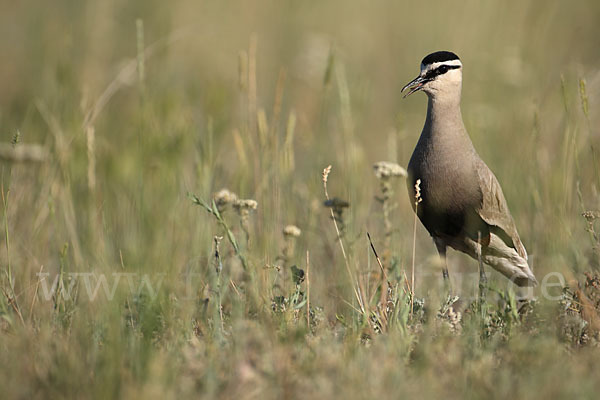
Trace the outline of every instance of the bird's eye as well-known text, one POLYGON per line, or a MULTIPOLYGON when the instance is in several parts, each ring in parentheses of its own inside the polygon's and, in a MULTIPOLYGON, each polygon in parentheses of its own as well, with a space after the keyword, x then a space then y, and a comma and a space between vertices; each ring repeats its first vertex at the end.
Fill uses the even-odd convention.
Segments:
POLYGON ((443 65, 438 68, 438 72, 439 74, 443 74, 447 72, 448 71, 448 67, 445 65, 443 65))

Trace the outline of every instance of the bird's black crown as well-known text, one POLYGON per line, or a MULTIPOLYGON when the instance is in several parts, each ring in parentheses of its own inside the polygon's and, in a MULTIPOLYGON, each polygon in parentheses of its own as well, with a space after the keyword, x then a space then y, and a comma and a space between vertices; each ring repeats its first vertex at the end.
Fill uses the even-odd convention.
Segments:
POLYGON ((422 65, 427 65, 435 63, 448 61, 455 60, 461 60, 455 53, 447 51, 439 51, 430 54, 425 57, 422 61, 422 65))

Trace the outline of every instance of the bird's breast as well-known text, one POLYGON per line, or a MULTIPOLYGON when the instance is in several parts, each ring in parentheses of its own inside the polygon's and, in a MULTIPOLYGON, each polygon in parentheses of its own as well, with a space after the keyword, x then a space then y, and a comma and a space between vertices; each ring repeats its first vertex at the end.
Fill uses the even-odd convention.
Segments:
POLYGON ((454 152, 436 151, 423 151, 417 148, 414 152, 408 167, 409 179, 408 178, 410 200, 415 209, 415 183, 420 179, 420 195, 421 201, 417 208, 417 212, 424 225, 433 235, 437 232, 453 235, 458 233, 481 205, 482 201, 476 170, 472 164, 471 158, 454 152))
MULTIPOLYGON (((461 159, 461 157, 440 157, 438 153, 437 157, 425 157, 410 164, 408 170, 412 186, 420 179, 421 199, 432 207, 440 209, 471 206, 476 206, 481 203, 482 198, 479 188, 478 179, 475 168, 471 164, 470 160, 461 159)), ((414 197, 414 187, 412 193, 414 197)))

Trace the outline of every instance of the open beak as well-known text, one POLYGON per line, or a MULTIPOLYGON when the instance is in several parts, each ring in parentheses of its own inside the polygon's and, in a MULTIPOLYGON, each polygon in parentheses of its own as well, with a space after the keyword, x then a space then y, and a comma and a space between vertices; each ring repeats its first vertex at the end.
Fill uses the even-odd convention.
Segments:
POLYGON ((427 83, 429 80, 421 76, 419 76, 413 80, 406 85, 402 88, 401 93, 407 89, 411 89, 402 97, 405 98, 414 93, 422 89, 425 83, 427 83))

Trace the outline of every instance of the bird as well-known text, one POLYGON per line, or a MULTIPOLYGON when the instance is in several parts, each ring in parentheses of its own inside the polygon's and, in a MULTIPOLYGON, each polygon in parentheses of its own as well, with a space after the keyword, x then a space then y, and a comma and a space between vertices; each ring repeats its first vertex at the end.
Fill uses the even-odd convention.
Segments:
POLYGON ((480 267, 480 286, 487 281, 482 263, 489 265, 520 287, 533 287, 538 283, 528 263, 527 252, 519 236, 501 187, 496 177, 477 153, 465 127, 461 114, 462 62, 455 53, 448 51, 439 51, 427 55, 421 62, 419 75, 402 88, 401 93, 407 90, 405 97, 422 90, 428 97, 427 113, 423 129, 409 162, 407 184, 412 206, 418 217, 431 236, 442 260, 442 274, 445 282, 449 284, 448 264, 446 256, 448 247, 464 253, 479 261, 480 267), (420 200, 415 201, 418 185, 420 200))

